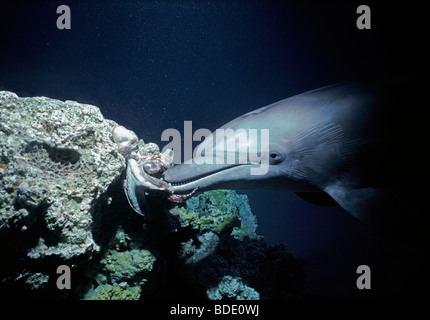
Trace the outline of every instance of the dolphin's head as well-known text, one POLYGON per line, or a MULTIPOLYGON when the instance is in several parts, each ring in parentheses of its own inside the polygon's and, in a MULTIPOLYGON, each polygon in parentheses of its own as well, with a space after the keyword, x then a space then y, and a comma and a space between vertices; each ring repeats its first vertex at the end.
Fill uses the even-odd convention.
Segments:
POLYGON ((272 105, 258 109, 235 119, 218 129, 210 135, 195 149, 192 163, 187 163, 176 165, 165 172, 163 176, 164 180, 171 183, 175 193, 182 193, 190 191, 197 187, 201 190, 206 190, 226 188, 231 189, 271 189, 296 191, 301 190, 308 190, 308 185, 292 177, 291 172, 294 167, 292 144, 294 139, 290 138, 296 134, 298 113, 290 112, 288 119, 284 118, 284 113, 280 111, 280 102, 272 105))
POLYGON ((405 84, 393 82, 374 82, 367 84, 340 84, 310 91, 278 102, 239 117, 219 129, 231 129, 230 134, 216 132, 206 138, 196 149, 193 163, 176 165, 164 172, 164 180, 170 183, 175 193, 187 193, 197 187, 201 190, 220 189, 271 189, 297 192, 303 199, 316 204, 328 205, 327 197, 331 206, 335 202, 356 218, 397 239, 408 238, 410 243, 427 243, 424 238, 428 233, 420 227, 425 225, 422 221, 415 192, 410 186, 416 183, 409 171, 398 172, 409 160, 410 152, 398 153, 399 145, 408 145, 417 135, 402 131, 398 135, 398 123, 414 123, 415 115, 404 111, 404 105, 418 105, 415 82, 405 84), (301 191, 318 191, 317 199, 310 193, 301 191), (400 136, 406 138, 403 143, 399 143, 400 136), (268 140, 263 131, 268 130, 268 140))

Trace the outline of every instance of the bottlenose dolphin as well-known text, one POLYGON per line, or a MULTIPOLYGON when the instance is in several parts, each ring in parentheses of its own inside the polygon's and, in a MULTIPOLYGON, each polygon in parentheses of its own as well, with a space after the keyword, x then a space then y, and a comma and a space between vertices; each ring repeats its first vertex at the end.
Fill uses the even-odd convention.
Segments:
MULTIPOLYGON (((409 128, 411 124, 409 108, 414 106, 409 82, 389 81, 368 83, 340 83, 299 94, 248 113, 237 118, 220 128, 270 130, 268 151, 269 167, 265 175, 251 175, 250 168, 260 165, 250 161, 244 164, 195 164, 182 164, 176 165, 164 172, 163 179, 171 184, 175 193, 188 192, 199 186, 200 191, 214 189, 272 189, 298 192, 301 197, 315 203, 328 204, 327 200, 332 199, 354 217, 384 233, 397 237, 404 233, 412 234, 419 221, 411 221, 419 210, 409 198, 411 172, 407 167, 411 157, 407 150, 411 140, 409 128)), ((217 149, 226 149, 224 139, 217 139, 214 132, 211 139, 205 139, 197 148, 196 161, 202 149, 214 148, 214 154, 217 149)), ((238 149, 225 152, 238 153, 238 149)))

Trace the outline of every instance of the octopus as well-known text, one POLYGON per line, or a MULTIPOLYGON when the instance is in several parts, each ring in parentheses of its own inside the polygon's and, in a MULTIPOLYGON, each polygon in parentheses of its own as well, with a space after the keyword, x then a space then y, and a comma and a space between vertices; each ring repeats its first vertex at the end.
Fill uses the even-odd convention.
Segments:
POLYGON ((176 203, 182 203, 194 195, 198 188, 195 188, 191 193, 184 195, 175 195, 170 184, 161 179, 161 174, 173 165, 173 150, 169 149, 162 153, 158 151, 158 145, 151 143, 144 145, 145 151, 138 147, 138 137, 133 131, 129 130, 122 126, 117 126, 113 131, 112 138, 118 147, 118 151, 126 160, 126 176, 123 186, 127 199, 131 207, 141 215, 145 215, 140 204, 146 202, 146 198, 149 190, 158 190, 166 193, 169 200, 176 203))

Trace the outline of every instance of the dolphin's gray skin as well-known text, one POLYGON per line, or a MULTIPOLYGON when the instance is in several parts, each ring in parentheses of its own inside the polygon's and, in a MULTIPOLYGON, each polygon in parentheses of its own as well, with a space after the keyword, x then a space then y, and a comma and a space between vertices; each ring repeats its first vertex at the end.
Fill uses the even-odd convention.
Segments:
MULTIPOLYGON (((407 135, 410 110, 413 106, 408 84, 391 81, 362 84, 357 83, 332 85, 297 95, 251 112, 237 118, 226 124, 221 128, 244 129, 270 129, 269 155, 270 163, 268 172, 264 175, 250 175, 250 168, 260 166, 252 163, 235 165, 185 164, 177 165, 167 170, 163 176, 164 180, 171 183, 175 193, 189 192, 198 186, 202 190, 226 188, 231 189, 269 189, 299 192, 314 191, 324 192, 332 197, 338 204, 355 217, 385 233, 397 234, 406 228, 405 216, 415 213, 416 208, 402 196, 411 186, 406 184, 411 171, 407 167, 411 157, 407 147, 411 140, 407 135)), ((197 148, 208 147, 205 139, 197 148)), ((218 141, 214 148, 219 148, 218 141)))

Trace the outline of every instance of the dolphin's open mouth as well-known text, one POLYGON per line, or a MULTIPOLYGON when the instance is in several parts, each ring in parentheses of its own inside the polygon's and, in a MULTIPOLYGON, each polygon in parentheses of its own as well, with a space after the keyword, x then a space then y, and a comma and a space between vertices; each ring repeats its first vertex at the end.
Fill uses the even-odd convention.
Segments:
POLYGON ((202 188, 212 185, 220 181, 222 177, 226 176, 226 171, 235 167, 242 166, 244 164, 218 165, 209 165, 201 164, 203 165, 181 164, 173 167, 164 172, 163 176, 163 180, 171 184, 175 193, 187 192, 197 187, 202 188))
POLYGON ((208 175, 201 175, 187 179, 188 180, 179 181, 175 181, 175 182, 164 179, 164 180, 168 182, 173 186, 179 186, 194 182, 195 181, 199 180, 211 174, 210 172, 208 175))

